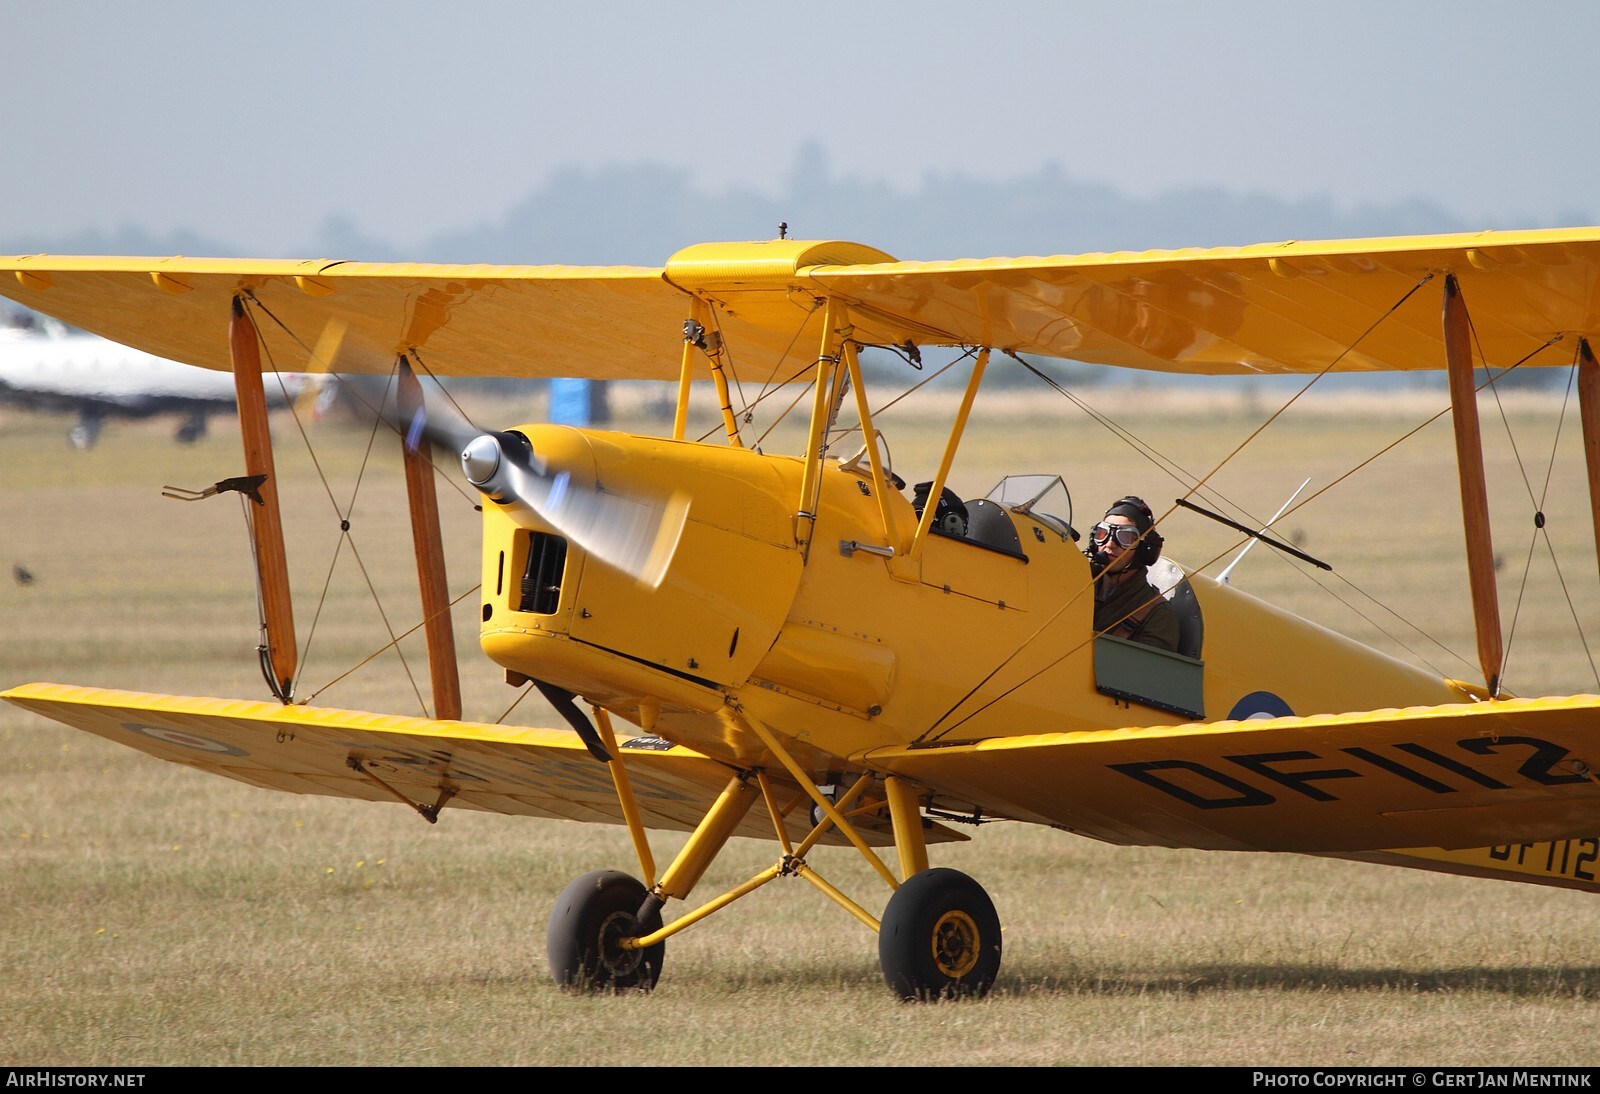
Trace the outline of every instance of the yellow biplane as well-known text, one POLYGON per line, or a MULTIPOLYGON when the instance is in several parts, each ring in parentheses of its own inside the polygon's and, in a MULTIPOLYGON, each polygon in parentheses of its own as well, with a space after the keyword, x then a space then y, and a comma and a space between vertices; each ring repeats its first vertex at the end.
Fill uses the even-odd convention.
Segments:
POLYGON ((161 356, 235 374, 265 633, 260 653, 274 702, 190 698, 32 682, 3 692, 12 703, 154 755, 261 787, 407 804, 431 820, 445 807, 625 824, 643 877, 605 869, 578 878, 557 899, 547 934, 551 973, 563 987, 653 987, 668 938, 776 878, 803 877, 875 933, 886 982, 904 999, 983 994, 1002 959, 998 914, 973 878, 930 864, 929 848, 991 819, 1030 822, 1117 844, 1306 853, 1593 891, 1600 887, 1600 697, 1506 695, 1474 386, 1476 365, 1576 364, 1592 510, 1600 533, 1600 372, 1589 345, 1600 332, 1600 228, 951 262, 901 262, 859 243, 780 240, 690 246, 656 269, 30 256, 0 259, 0 293, 72 324, 161 356), (1440 678, 1272 607, 1206 574, 1154 559, 1150 579, 1177 622, 1176 649, 1127 640, 1096 615, 1097 566, 1062 478, 1014 475, 983 497, 941 499, 983 378, 1031 356, 1196 374, 1442 369, 1450 382, 1481 683, 1440 678), (297 651, 261 374, 327 371, 396 377, 436 717, 401 717, 312 707, 295 702, 297 651), (538 689, 568 725, 539 729, 463 721, 429 443, 451 447, 483 499, 480 645, 514 685, 538 689), (671 434, 653 437, 535 423, 477 428, 423 391, 418 375, 676 381, 671 434), (969 364, 936 473, 910 497, 891 466, 865 392, 861 353, 875 346, 913 362, 936 346, 969 364), (810 419, 798 453, 768 454, 744 434, 727 379, 735 369, 802 392, 810 419), (773 865, 736 889, 678 910, 732 836, 774 840, 773 865), (888 900, 847 896, 815 870, 811 856, 820 844, 852 845, 881 878, 888 900), (692 394, 713 392, 723 428, 713 442, 685 436, 692 394), (650 828, 692 833, 661 872, 650 851, 650 828))

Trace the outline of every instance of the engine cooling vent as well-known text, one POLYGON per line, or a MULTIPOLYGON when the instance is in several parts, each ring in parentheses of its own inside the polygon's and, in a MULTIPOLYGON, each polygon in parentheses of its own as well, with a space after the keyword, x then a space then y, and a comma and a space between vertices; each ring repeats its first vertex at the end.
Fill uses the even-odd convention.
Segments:
POLYGON ((531 532, 526 566, 521 581, 521 595, 518 611, 537 614, 554 614, 558 608, 568 542, 562 537, 544 532, 531 532))

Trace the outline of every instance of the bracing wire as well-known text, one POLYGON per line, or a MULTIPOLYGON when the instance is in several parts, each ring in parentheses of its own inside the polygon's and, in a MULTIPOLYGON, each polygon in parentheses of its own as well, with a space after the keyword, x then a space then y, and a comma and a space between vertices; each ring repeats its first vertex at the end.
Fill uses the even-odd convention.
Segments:
MULTIPOLYGON (((368 568, 362 558, 352 533, 352 520, 359 495, 374 451, 379 428, 386 423, 398 434, 400 427, 388 421, 381 408, 371 408, 373 421, 347 503, 342 507, 338 501, 293 399, 289 399, 280 374, 278 380, 329 503, 339 519, 340 533, 336 540, 313 615, 291 693, 297 688, 305 672, 331 588, 333 576, 344 547, 347 543, 390 641, 349 669, 323 684, 301 702, 306 702, 361 668, 392 647, 399 658, 402 669, 426 717, 427 707, 421 688, 400 644, 404 639, 426 625, 427 619, 397 636, 368 568)), ((295 344, 314 356, 314 350, 253 294, 245 293, 246 300, 253 308, 269 318, 295 344)), ((278 372, 267 341, 258 334, 258 340, 273 372, 278 372)), ((265 634, 265 609, 258 582, 257 597, 262 629, 265 634)), ((390 369, 384 402, 397 374, 399 358, 390 369)), ((475 586, 451 602, 457 604, 479 588, 475 586)), ((350 392, 364 404, 368 401, 359 390, 351 387, 350 392)), ((255 558, 253 535, 251 541, 252 560, 259 573, 259 562, 255 558)), ((278 695, 276 683, 267 672, 269 687, 278 695)), ((465 498, 459 485, 446 475, 446 479, 465 498)), ((431 377, 433 373, 418 359, 417 364, 431 377)), ((454 402, 447 389, 444 394, 454 402)))
MULTIPOLYGON (((1541 489, 1536 496, 1497 385, 1497 380, 1526 361, 1527 357, 1495 376, 1485 365, 1486 385, 1491 392, 1533 511, 1533 524, 1506 639, 1504 662, 1509 662, 1532 568, 1533 555, 1542 539, 1596 683, 1600 686, 1600 672, 1560 565, 1548 528, 1545 510, 1559 446, 1561 432, 1569 407, 1582 349, 1581 341, 1575 346, 1556 426, 1552 434, 1550 452, 1541 489)), ((1472 326, 1473 342, 1478 343, 1477 330, 1472 326)), ((1479 344, 1479 359, 1487 358, 1479 344)))
MULTIPOLYGON (((971 689, 936 719, 930 725, 916 740, 921 741, 946 735, 958 726, 1018 689, 1082 647, 1084 643, 1079 643, 1065 654, 984 702, 976 709, 942 731, 935 732, 941 724, 964 705, 975 694, 1018 656, 1073 603, 1094 586, 1092 582, 1074 593, 1063 606, 1006 656, 971 689)), ((1306 384, 1275 411, 1214 467, 1188 487, 1187 497, 1200 492, 1214 475, 1257 437, 1303 395, 1318 380, 1330 371, 1379 325, 1391 316, 1425 284, 1434 276, 1429 274, 1422 277, 1364 330, 1343 350, 1318 372, 1306 384)), ((1086 404, 1069 393, 1066 389, 1019 357, 1017 359, 1048 384, 1077 404, 1103 425, 1128 442, 1139 452, 1183 483, 1182 468, 1172 461, 1167 461, 1167 466, 1162 466, 1164 458, 1151 447, 1145 444, 1103 416, 1091 410, 1086 404)), ((1276 519, 1280 522, 1285 517, 1301 508, 1330 489, 1439 417, 1447 411, 1442 411, 1384 448, 1297 504, 1288 509, 1276 519)), ((1240 542, 1198 568, 1202 572, 1211 565, 1227 555, 1245 541, 1240 542)), ((1426 636, 1428 632, 1407 622, 1408 626, 1426 636)), ((1170 508, 1158 521, 1171 513, 1170 508)), ((1540 352, 1545 347, 1541 346, 1532 353, 1540 352)), ((1401 616, 1389 609, 1391 613, 1405 621, 1401 616)), ((1350 583, 1341 576, 1340 580, 1350 583)), ((1366 616, 1358 611, 1358 615, 1366 616)))
MULTIPOLYGON (((329 680, 307 698, 307 702, 322 691, 335 685, 366 666, 393 646, 418 632, 427 625, 428 619, 423 619, 397 636, 389 643, 373 651, 366 657, 340 674, 329 680)), ((479 591, 481 583, 465 591, 451 601, 449 606, 452 608, 479 591)))

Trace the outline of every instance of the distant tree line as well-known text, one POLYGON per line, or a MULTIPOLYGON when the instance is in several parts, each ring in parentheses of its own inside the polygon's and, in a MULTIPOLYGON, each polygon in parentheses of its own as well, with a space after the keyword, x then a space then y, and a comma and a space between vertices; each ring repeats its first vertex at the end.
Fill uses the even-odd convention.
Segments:
MULTIPOLYGON (((1337 238, 1557 226, 1472 223, 1426 199, 1343 208, 1327 197, 1292 202, 1255 192, 1190 187, 1143 200, 1126 196, 1108 186, 1081 181, 1054 164, 1002 182, 930 172, 913 191, 834 173, 822 148, 810 143, 801 148, 778 194, 736 188, 715 194, 693 187, 685 171, 650 163, 559 170, 502 215, 443 233, 402 254, 392 242, 366 234, 347 215, 330 215, 307 241, 287 240, 279 252, 255 257, 303 257, 314 254, 350 260, 517 264, 658 265, 684 245, 707 240, 775 238, 782 223, 791 238, 854 239, 908 260, 1241 245, 1283 239, 1337 238)), ((188 233, 154 234, 130 227, 51 238, 23 235, 0 241, 0 253, 33 253, 233 255, 234 245, 188 233)), ((1520 369, 1508 381, 1535 387, 1564 381, 1564 369, 1520 369)), ((604 415, 604 388, 594 393, 596 414, 604 415)), ((1093 372, 1078 372, 1075 383, 1093 382, 1093 372)), ((1591 219, 1574 213, 1572 223, 1591 219)))

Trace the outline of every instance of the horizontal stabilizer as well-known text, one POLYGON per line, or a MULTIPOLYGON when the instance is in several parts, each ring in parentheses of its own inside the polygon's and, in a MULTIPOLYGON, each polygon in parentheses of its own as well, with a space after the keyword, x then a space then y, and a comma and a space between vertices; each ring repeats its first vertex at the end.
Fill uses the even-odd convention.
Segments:
POLYGON ((1333 854, 1325 856, 1371 863, 1488 879, 1512 881, 1600 893, 1600 836, 1587 836, 1578 838, 1508 844, 1448 851, 1437 848, 1417 848, 1333 854))

